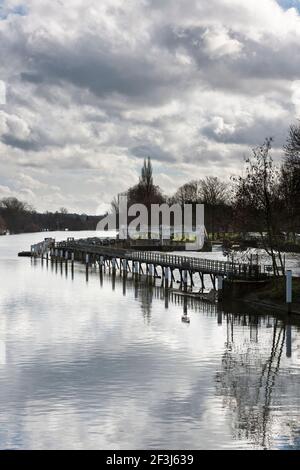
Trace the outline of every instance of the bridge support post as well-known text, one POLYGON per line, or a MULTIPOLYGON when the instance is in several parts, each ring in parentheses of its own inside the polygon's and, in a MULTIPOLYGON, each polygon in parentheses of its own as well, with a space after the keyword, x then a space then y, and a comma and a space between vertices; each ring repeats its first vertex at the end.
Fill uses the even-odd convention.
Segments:
POLYGON ((150 281, 152 281, 154 276, 154 267, 151 263, 149 266, 148 264, 148 271, 150 279, 150 281))
POLYGON ((167 290, 169 286, 170 274, 170 268, 168 267, 167 266, 164 270, 164 277, 165 283, 165 287, 167 290))
POLYGON ((100 256, 99 265, 99 269, 102 274, 104 263, 104 257, 102 256, 100 256))
POLYGON ((99 262, 99 271, 100 287, 104 286, 103 285, 103 262, 102 265, 100 260, 99 262))
POLYGON ((201 287, 202 293, 204 292, 205 288, 204 274, 200 272, 199 273, 199 274, 201 282, 201 287))
POLYGON ((219 275, 218 278, 218 300, 221 301, 223 300, 223 277, 219 275))
POLYGON ((62 262, 64 257, 64 253, 63 250, 60 250, 60 260, 62 264, 62 262))
POLYGON ((174 271, 175 270, 171 268, 171 287, 173 284, 174 281, 175 283, 174 271))
POLYGON ((187 286, 188 288, 187 279, 187 272, 186 268, 183 272, 183 277, 184 287, 184 291, 187 292, 187 286))
POLYGON ((72 279, 74 276, 74 266, 75 254, 73 251, 71 254, 71 265, 72 275, 72 279))
POLYGON ((87 252, 85 257, 86 271, 86 280, 88 283, 89 267, 89 255, 87 252))
POLYGON ((212 274, 210 274, 210 276, 213 288, 214 288, 215 291, 216 289, 216 279, 214 275, 212 274))
POLYGON ((114 257, 111 262, 112 267, 112 271, 114 275, 116 272, 116 260, 114 257))
POLYGON ((130 270, 130 268, 129 263, 127 259, 125 259, 125 270, 126 276, 127 274, 130 270))
POLYGON ((142 262, 140 262, 139 265, 139 272, 140 276, 142 274, 144 274, 142 264, 142 262))

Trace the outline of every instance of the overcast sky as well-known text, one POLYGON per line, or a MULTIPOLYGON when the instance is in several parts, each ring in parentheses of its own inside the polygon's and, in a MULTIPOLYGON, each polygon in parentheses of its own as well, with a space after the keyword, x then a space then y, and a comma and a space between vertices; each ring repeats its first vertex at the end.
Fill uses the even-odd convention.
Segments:
POLYGON ((211 175, 227 178, 241 169, 243 157, 267 136, 275 136, 275 154, 278 159, 289 125, 300 116, 300 0, 30 0, 24 1, 0 0, 0 94, 4 83, 7 88, 6 104, 0 104, 0 197, 16 196, 31 203, 38 210, 56 210, 65 205, 70 211, 95 213, 104 211, 114 195, 137 181, 144 156, 152 156, 156 181, 168 195, 181 184, 191 179, 211 175))

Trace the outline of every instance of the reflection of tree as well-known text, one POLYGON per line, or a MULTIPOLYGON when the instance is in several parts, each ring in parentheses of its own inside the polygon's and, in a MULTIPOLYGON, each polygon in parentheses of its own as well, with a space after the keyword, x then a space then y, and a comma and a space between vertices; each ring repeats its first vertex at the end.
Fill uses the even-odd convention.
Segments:
POLYGON ((285 326, 279 326, 277 319, 274 324, 271 350, 269 356, 265 357, 264 350, 255 342, 251 342, 251 338, 240 345, 234 342, 234 320, 233 316, 228 316, 228 334, 226 348, 222 361, 222 371, 216 376, 218 393, 224 397, 224 404, 235 414, 234 426, 235 437, 241 440, 249 440, 264 448, 270 447, 271 406, 272 396, 280 366, 285 339, 285 326))

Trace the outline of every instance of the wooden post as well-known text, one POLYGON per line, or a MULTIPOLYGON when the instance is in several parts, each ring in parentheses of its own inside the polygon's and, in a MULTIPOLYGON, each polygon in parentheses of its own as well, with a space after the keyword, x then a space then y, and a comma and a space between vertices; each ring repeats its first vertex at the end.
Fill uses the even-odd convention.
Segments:
POLYGON ((88 283, 89 271, 89 255, 90 254, 86 253, 85 261, 86 265, 86 280, 88 283))
POLYGON ((71 267, 72 277, 72 281, 74 278, 74 262, 75 256, 74 252, 72 252, 71 257, 71 267))
POLYGON ((201 282, 201 287, 202 293, 203 293, 205 289, 204 274, 200 272, 199 273, 199 274, 201 282))
POLYGON ((154 271, 153 269, 153 265, 151 263, 149 266, 149 275, 152 279, 154 271))
POLYGON ((171 268, 166 267, 164 270, 165 286, 167 289, 169 286, 170 270, 170 269, 171 268))
POLYGON ((286 301, 288 308, 288 313, 291 313, 292 309, 292 271, 290 270, 289 269, 286 273, 286 301))
POLYGON ((184 289, 185 292, 187 292, 187 272, 186 268, 183 272, 184 289))
POLYGON ((222 276, 218 276, 218 300, 223 300, 223 278, 222 276))

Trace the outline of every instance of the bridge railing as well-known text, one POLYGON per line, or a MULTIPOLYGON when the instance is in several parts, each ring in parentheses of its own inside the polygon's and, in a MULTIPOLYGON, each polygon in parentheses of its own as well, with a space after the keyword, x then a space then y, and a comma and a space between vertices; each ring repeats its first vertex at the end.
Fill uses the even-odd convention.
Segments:
POLYGON ((33 245, 31 245, 31 253, 35 256, 39 256, 47 252, 52 248, 55 243, 55 240, 51 238, 46 238, 44 241, 33 245))
POLYGON ((130 254, 131 258, 138 261, 164 265, 178 268, 195 270, 209 273, 232 274, 244 277, 258 277, 261 273, 261 267, 258 265, 250 265, 242 263, 236 263, 204 259, 202 258, 188 257, 177 255, 172 255, 149 252, 134 252, 130 254))
POLYGON ((111 257, 121 257, 129 260, 175 268, 191 270, 219 275, 232 275, 243 278, 256 278, 264 276, 261 266, 249 264, 214 260, 178 255, 164 254, 156 252, 142 251, 133 251, 111 246, 104 246, 97 243, 87 243, 86 240, 79 240, 77 241, 69 241, 56 244, 58 248, 65 248, 69 250, 77 250, 97 255, 101 255, 111 257))

